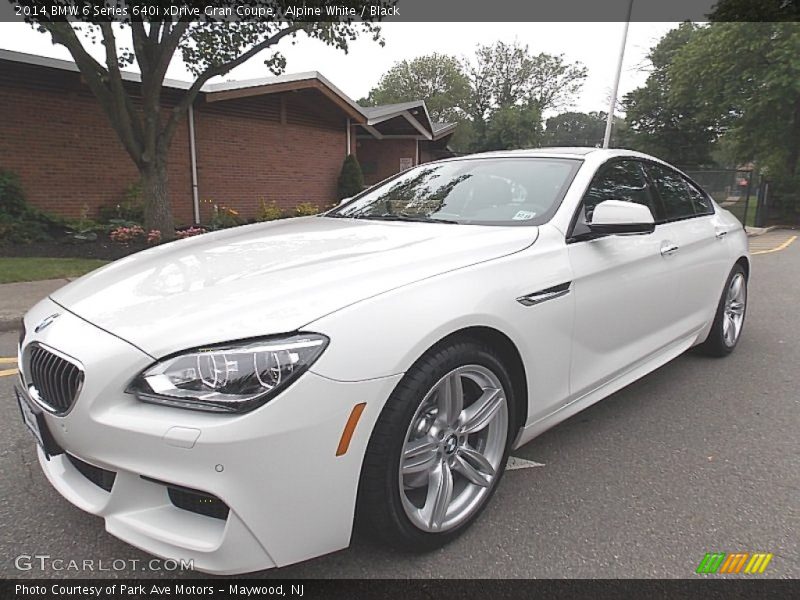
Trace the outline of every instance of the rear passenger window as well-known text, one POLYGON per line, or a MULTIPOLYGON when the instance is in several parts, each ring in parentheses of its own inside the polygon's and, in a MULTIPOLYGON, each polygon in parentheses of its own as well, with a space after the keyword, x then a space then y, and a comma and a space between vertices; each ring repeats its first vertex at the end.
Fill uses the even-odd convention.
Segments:
POLYGON ((691 185, 679 174, 663 166, 651 163, 645 167, 661 200, 667 220, 675 220, 687 218, 712 212, 709 200, 698 190, 691 185))
POLYGON ((714 212, 710 199, 706 194, 694 186, 691 182, 687 181, 686 184, 688 188, 690 196, 694 204, 695 214, 704 215, 713 214, 714 212))

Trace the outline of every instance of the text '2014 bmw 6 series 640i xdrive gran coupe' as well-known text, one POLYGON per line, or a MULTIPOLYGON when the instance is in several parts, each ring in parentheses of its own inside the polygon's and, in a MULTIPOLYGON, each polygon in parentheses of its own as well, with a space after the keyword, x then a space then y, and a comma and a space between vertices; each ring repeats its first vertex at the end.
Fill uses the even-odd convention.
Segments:
POLYGON ((475 521, 499 484, 510 450, 694 347, 720 357, 734 350, 743 327, 750 265, 743 226, 683 173, 656 159, 630 151, 564 148, 490 153, 425 164, 409 169, 320 215, 238 227, 166 244, 112 263, 54 292, 27 313, 19 347, 20 378, 17 397, 24 420, 37 439, 39 462, 51 484, 73 504, 104 519, 108 532, 154 555, 192 560, 195 569, 215 573, 238 573, 285 565, 347 547, 356 523, 391 544, 423 550, 447 543, 475 521))

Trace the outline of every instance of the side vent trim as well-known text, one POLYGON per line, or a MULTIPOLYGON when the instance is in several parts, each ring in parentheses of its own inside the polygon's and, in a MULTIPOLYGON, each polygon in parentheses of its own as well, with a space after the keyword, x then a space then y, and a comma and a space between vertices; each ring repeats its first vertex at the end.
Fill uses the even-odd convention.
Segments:
POLYGON ((546 289, 522 296, 516 299, 521 304, 525 306, 532 306, 567 295, 570 291, 572 282, 570 281, 546 289))

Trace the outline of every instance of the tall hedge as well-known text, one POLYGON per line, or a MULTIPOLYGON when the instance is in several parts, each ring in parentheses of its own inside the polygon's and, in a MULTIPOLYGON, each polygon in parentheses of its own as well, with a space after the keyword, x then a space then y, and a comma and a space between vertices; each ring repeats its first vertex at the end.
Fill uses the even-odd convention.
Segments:
POLYGON ((363 174, 359 163, 355 155, 350 154, 345 158, 338 181, 337 191, 339 200, 351 197, 361 192, 364 187, 364 183, 363 174))

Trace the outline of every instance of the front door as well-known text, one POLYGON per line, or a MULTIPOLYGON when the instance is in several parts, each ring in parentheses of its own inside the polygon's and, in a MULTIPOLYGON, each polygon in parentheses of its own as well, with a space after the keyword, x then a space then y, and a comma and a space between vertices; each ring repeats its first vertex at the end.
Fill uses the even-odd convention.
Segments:
POLYGON ((658 217, 654 199, 640 161, 634 159, 609 161, 599 170, 586 193, 571 232, 568 236, 568 253, 573 273, 573 290, 575 301, 575 313, 571 375, 571 398, 582 396, 632 367, 638 361, 657 352, 676 339, 673 306, 676 300, 675 274, 668 259, 673 242, 665 227, 658 225, 653 233, 637 235, 613 235, 592 239, 587 226, 595 206, 606 199, 634 202, 647 206, 658 217))

